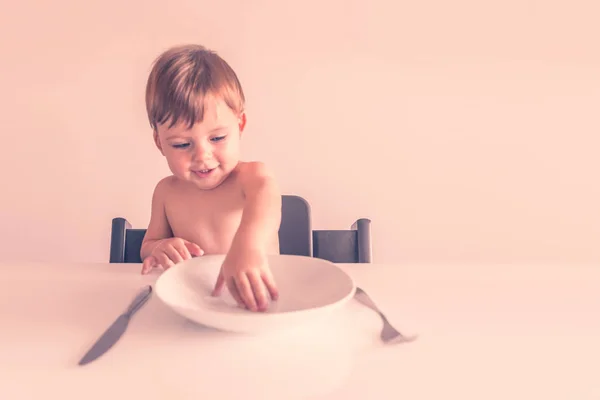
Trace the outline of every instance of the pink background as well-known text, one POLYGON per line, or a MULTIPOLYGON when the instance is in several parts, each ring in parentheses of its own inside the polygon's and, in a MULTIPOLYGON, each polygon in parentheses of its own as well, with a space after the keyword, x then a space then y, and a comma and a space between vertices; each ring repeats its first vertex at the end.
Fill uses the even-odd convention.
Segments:
POLYGON ((169 170, 153 144, 144 108, 144 84, 152 61, 165 47, 186 42, 202 43, 218 51, 238 71, 248 98, 248 128, 243 142, 245 159, 261 159, 274 168, 284 192, 303 195, 312 205, 315 229, 346 229, 359 216, 373 219, 374 261, 600 262, 600 125, 598 114, 600 103, 600 3, 592 0, 418 1, 212 1, 198 0, 95 2, 25 0, 4 5, 0 15, 1 152, 0 255, 3 259, 108 262, 110 219, 125 215, 136 227, 146 227, 155 183, 169 170))

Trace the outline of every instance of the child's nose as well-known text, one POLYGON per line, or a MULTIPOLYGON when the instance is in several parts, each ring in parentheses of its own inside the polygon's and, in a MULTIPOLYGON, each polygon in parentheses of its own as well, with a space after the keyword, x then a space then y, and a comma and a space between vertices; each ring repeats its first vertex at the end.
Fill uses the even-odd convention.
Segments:
POLYGON ((194 153, 194 159, 197 160, 203 160, 210 159, 212 155, 211 149, 207 146, 198 146, 197 145, 196 150, 194 153))

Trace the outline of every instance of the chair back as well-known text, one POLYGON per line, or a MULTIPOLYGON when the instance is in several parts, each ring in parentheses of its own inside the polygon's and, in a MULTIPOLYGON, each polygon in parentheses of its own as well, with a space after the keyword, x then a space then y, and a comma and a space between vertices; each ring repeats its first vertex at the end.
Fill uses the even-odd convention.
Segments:
POLYGON ((306 200, 299 196, 291 195, 282 195, 282 213, 281 222, 278 234, 279 238, 280 254, 308 256, 312 256, 312 231, 310 206, 306 200))

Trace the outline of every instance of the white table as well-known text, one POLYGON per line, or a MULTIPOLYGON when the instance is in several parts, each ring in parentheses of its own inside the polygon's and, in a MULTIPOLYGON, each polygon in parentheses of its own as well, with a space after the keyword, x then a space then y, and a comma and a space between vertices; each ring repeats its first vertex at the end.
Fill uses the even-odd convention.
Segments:
POLYGON ((251 337, 224 333, 196 325, 169 311, 155 295, 135 316, 128 331, 111 351, 83 368, 76 362, 125 307, 142 285, 154 282, 158 275, 140 276, 138 264, 1 264, 0 316, 0 399, 212 399, 539 399, 600 399, 600 266, 566 265, 342 265, 381 307, 400 330, 421 335, 415 343, 383 347, 377 338, 381 322, 373 312, 353 301, 331 319, 294 332, 266 337, 251 337))

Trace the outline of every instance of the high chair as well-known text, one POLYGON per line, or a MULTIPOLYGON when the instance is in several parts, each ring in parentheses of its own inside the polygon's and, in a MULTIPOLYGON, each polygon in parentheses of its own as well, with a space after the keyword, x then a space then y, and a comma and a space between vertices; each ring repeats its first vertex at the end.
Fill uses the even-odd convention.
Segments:
MULTIPOLYGON (((365 218, 357 219, 349 230, 312 230, 310 207, 307 201, 300 196, 292 195, 282 195, 282 218, 279 233, 280 254, 307 256, 319 258, 338 263, 372 263, 372 258, 370 220, 365 218)), ((110 263, 141 263, 140 252, 142 242, 147 229, 135 229, 124 217, 117 217, 112 220, 110 251, 110 263)))

